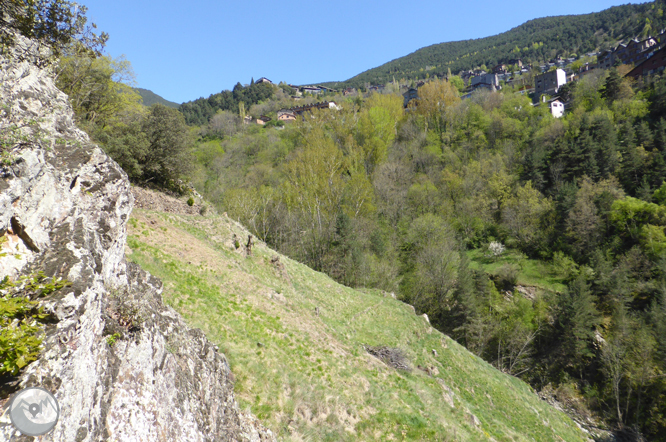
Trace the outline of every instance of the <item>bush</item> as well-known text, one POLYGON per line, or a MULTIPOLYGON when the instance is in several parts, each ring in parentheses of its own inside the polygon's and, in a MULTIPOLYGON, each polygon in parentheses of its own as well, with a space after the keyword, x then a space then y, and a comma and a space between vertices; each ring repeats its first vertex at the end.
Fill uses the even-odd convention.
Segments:
POLYGON ((187 201, 187 205, 191 207, 193 206, 195 201, 193 197, 190 197, 187 201))
POLYGON ((498 268, 496 276, 497 280, 497 285, 499 289, 504 290, 511 290, 515 286, 517 282, 520 269, 519 269, 517 265, 507 263, 498 268))
POLYGON ((17 376, 20 370, 39 356, 42 337, 43 324, 49 319, 49 315, 43 311, 38 302, 33 299, 47 295, 69 284, 66 280, 59 279, 53 280, 44 276, 41 271, 30 276, 24 277, 15 282, 11 281, 6 277, 0 281, 0 362, 0 376, 5 375, 17 376))

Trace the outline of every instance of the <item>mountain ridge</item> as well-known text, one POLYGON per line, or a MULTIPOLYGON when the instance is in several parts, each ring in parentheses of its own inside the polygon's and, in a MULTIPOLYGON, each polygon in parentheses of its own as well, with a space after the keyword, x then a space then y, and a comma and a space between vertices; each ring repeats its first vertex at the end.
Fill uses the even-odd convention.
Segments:
POLYGON ((394 78, 418 79, 436 75, 441 77, 447 74, 449 69, 455 74, 462 70, 472 69, 483 64, 490 68, 501 62, 505 63, 512 59, 521 59, 525 63, 542 62, 560 55, 581 54, 609 48, 620 41, 651 29, 654 35, 666 26, 663 0, 658 0, 654 2, 616 6, 597 12, 587 14, 550 16, 532 19, 502 33, 486 37, 445 42, 428 45, 378 66, 362 72, 344 81, 321 83, 334 87, 362 86, 367 83, 371 84, 386 83, 394 78), (645 18, 650 20, 648 29, 645 18))

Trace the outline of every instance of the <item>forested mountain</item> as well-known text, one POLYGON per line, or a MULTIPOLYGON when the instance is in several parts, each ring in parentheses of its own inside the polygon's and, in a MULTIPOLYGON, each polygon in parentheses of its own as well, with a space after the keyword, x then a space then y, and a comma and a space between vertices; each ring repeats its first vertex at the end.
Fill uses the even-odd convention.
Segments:
POLYGON ((216 94, 213 94, 206 99, 202 97, 194 101, 183 103, 179 109, 183 114, 187 123, 191 125, 200 125, 208 123, 211 117, 221 110, 227 110, 238 112, 240 103, 243 103, 244 109, 249 109, 251 105, 255 104, 272 96, 274 92, 274 85, 267 83, 255 83, 252 81, 251 85, 244 87, 238 82, 232 91, 226 90, 216 94))
POLYGON ((169 101, 149 90, 141 88, 134 88, 139 94, 142 98, 144 106, 150 106, 157 103, 169 107, 178 108, 180 105, 177 103, 169 101))
POLYGON ((666 18, 664 14, 664 0, 647 3, 613 7, 597 13, 541 18, 532 20, 501 34, 484 38, 442 43, 422 48, 410 54, 364 72, 344 82, 329 83, 332 87, 361 86, 367 83, 382 84, 399 78, 412 79, 446 75, 449 69, 455 74, 462 70, 472 69, 484 65, 491 68, 497 64, 520 58, 523 63, 541 63, 558 56, 567 57, 610 48, 621 40, 634 37, 643 33, 655 35, 666 27, 666 18))

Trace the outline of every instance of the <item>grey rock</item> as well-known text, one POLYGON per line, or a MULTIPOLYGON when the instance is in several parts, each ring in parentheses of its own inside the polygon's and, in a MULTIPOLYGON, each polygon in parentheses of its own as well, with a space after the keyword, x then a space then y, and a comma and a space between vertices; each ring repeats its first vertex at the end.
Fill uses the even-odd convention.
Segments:
MULTIPOLYGON (((126 173, 77 127, 67 98, 54 84, 52 73, 18 57, 0 57, 0 138, 21 133, 26 140, 12 146, 13 165, 0 166, 0 235, 7 235, 12 251, 0 259, 0 278, 42 270, 49 276, 66 278, 73 284, 44 301, 46 308, 56 314, 57 322, 47 327, 41 357, 23 370, 18 387, 41 386, 53 392, 62 410, 59 422, 41 441, 214 441, 218 440, 273 441, 275 436, 250 415, 241 411, 234 397, 232 377, 227 360, 199 329, 189 329, 179 315, 161 301, 162 282, 125 260, 126 224, 134 203, 126 173), (124 317, 119 306, 131 306, 131 318, 124 317), (118 337, 112 346, 107 341, 110 334, 118 337)), ((0 419, 0 441, 33 440, 16 433, 4 409, 0 419)))

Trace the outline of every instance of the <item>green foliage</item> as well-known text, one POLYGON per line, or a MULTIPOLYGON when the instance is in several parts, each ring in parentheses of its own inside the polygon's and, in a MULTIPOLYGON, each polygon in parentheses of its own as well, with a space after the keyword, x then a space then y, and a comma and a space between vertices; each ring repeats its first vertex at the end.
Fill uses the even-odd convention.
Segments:
POLYGON ((121 337, 120 333, 114 333, 114 334, 107 336, 106 339, 107 344, 111 347, 113 347, 118 339, 122 338, 121 337))
POLYGON ((148 150, 144 161, 143 176, 144 181, 150 181, 167 188, 178 189, 177 180, 186 174, 190 169, 189 157, 190 135, 183 116, 175 109, 157 104, 150 107, 150 112, 143 123, 143 130, 148 140, 148 150))
POLYGON ((23 367, 39 357, 42 338, 43 325, 50 317, 39 305, 38 299, 46 296, 68 285, 67 280, 47 278, 41 271, 30 276, 21 277, 16 281, 12 281, 7 277, 0 281, 0 362, 0 375, 17 375, 23 367))
POLYGON ((233 91, 224 91, 210 96, 206 99, 202 98, 181 104, 179 108, 185 118, 186 124, 195 125, 202 125, 207 124, 212 117, 220 110, 227 110, 235 112, 239 109, 239 105, 242 104, 244 109, 248 109, 254 104, 272 97, 274 93, 274 86, 267 83, 257 83, 244 87, 239 83, 234 87, 233 91))
POLYGON ((657 415, 666 411, 658 398, 666 396, 666 386, 655 373, 666 369, 659 357, 661 324, 646 313, 660 307, 666 242, 663 184, 666 179, 666 103, 662 79, 633 84, 601 72, 588 74, 568 90, 574 110, 558 120, 550 117, 545 106, 531 107, 529 98, 508 91, 480 92, 461 102, 453 84, 434 80, 418 90, 424 99, 403 114, 398 96, 376 94, 341 103, 342 110, 317 112, 278 131, 249 127, 237 130, 235 115, 219 115, 200 131, 219 138, 203 138, 194 150, 197 161, 195 184, 222 211, 241 222, 267 244, 349 286, 379 288, 393 292, 430 318, 431 323, 501 370, 527 379, 536 387, 573 385, 583 410, 587 405, 610 422, 634 425, 652 437, 666 428, 657 415), (619 305, 625 306, 628 327, 641 337, 638 341, 615 340, 611 327, 619 305), (621 345, 620 371, 610 370, 612 351, 603 356, 603 342, 621 345), (487 256, 490 243, 505 244, 505 252, 495 257, 487 256), (616 411, 617 396, 622 404, 621 414, 616 411))
MULTIPOLYGON (((68 46, 73 42, 80 44, 90 53, 100 54, 108 38, 107 33, 102 33, 98 36, 91 31, 97 27, 93 24, 87 27, 86 7, 70 1, 60 0, 0 0, 0 10, 2 14, 0 18, 0 51, 4 52, 8 46, 13 44, 12 30, 26 37, 40 41, 50 47, 56 57, 68 46)), ((50 60, 41 60, 43 64, 50 60)))
POLYGON ((88 54, 82 46, 75 44, 70 47, 60 62, 58 68, 57 87, 67 94, 78 120, 85 125, 92 125, 103 128, 107 126, 126 122, 133 115, 142 113, 140 96, 132 87, 134 83, 134 74, 129 62, 122 57, 114 59, 107 56, 95 57, 88 54))
POLYGON ((191 207, 192 206, 193 206, 195 201, 193 197, 189 197, 187 201, 187 205, 191 207))

